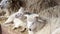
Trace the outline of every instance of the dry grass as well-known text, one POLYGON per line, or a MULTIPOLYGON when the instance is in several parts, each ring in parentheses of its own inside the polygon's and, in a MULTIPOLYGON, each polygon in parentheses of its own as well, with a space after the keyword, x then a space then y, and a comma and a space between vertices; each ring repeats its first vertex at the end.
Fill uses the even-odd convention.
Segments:
MULTIPOLYGON (((48 21, 44 27, 36 33, 39 34, 51 34, 55 29, 60 27, 60 20, 59 22, 60 18, 60 6, 54 6, 56 7, 52 7, 44 10, 39 13, 41 14, 39 14, 41 18, 45 19, 46 20, 47 18, 48 21)), ((25 32, 21 32, 19 31, 23 28, 19 28, 15 30, 13 30, 13 31, 23 34, 27 34, 28 33, 27 30, 25 32)), ((13 29, 10 29, 13 27, 11 26, 5 28, 9 29, 9 31, 13 29)), ((6 21, 2 20, 1 19, 1 23, 6 21)))

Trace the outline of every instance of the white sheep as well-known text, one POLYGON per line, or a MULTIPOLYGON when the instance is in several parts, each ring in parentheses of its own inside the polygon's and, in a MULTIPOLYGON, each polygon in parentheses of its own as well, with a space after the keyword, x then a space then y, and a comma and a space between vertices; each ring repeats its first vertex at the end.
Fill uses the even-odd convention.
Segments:
POLYGON ((17 18, 15 18, 13 22, 14 22, 14 27, 12 29, 18 28, 20 26, 23 28, 22 31, 26 28, 26 23, 25 23, 21 20, 17 18))
POLYGON ((28 30, 28 34, 35 34, 35 33, 38 29, 39 31, 40 25, 39 21, 38 23, 36 17, 40 16, 37 14, 32 14, 28 15, 29 14, 25 15, 23 15, 27 17, 27 24, 28 30))
POLYGON ((15 13, 9 16, 9 17, 6 21, 5 23, 9 23, 13 21, 15 17, 16 19, 18 16, 18 18, 22 17, 24 9, 24 8, 21 7, 18 12, 15 13))
POLYGON ((36 17, 38 17, 38 15, 36 14, 27 15, 29 14, 25 15, 23 15, 27 17, 27 21, 28 29, 32 24, 32 23, 36 22, 36 17))
POLYGON ((18 12, 15 13, 10 16, 9 17, 4 24, 11 23, 13 20, 14 24, 14 25, 13 29, 19 27, 19 26, 23 26, 24 25, 22 20, 20 19, 23 17, 24 11, 24 9, 25 8, 21 7, 18 12))

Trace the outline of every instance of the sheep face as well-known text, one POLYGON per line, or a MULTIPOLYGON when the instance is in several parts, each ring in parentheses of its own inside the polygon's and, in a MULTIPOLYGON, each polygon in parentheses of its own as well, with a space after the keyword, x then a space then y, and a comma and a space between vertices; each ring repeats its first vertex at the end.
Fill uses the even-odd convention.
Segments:
POLYGON ((36 23, 36 17, 38 17, 38 15, 36 14, 33 14, 29 15, 23 15, 27 17, 27 26, 30 31, 35 29, 36 27, 37 22, 36 24, 35 21, 36 23))
POLYGON ((36 17, 40 16, 36 14, 32 14, 30 15, 23 15, 27 17, 27 24, 28 30, 28 34, 34 34, 34 30, 37 26, 35 25, 37 25, 36 21, 36 17))
POLYGON ((12 0, 2 0, 0 4, 1 9, 2 8, 6 8, 9 7, 12 2, 12 0))
POLYGON ((24 12, 24 8, 21 7, 18 11, 15 16, 17 18, 21 18, 23 16, 24 12))

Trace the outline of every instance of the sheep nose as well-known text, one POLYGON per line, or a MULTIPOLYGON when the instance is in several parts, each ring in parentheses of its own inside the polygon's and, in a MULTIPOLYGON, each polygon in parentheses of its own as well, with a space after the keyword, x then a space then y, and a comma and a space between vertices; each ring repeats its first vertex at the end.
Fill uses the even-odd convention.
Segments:
POLYGON ((30 27, 29 30, 31 31, 30 27))

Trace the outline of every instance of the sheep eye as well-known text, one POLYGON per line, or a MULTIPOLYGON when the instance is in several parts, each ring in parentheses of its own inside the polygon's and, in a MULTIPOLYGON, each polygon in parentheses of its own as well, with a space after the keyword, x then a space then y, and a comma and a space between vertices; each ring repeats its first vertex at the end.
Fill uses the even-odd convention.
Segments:
POLYGON ((7 0, 6 3, 8 2, 7 0))

